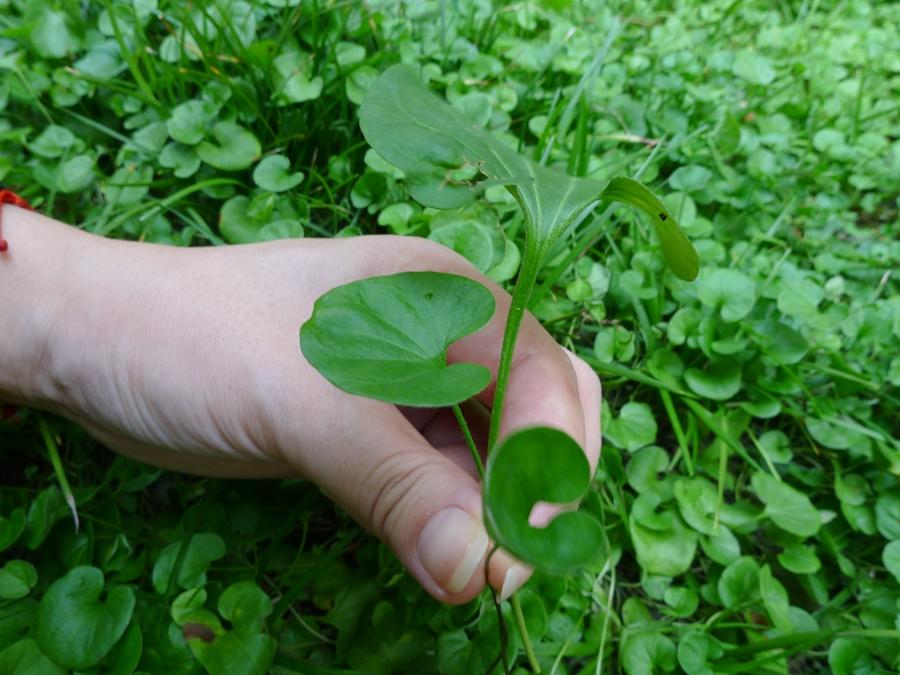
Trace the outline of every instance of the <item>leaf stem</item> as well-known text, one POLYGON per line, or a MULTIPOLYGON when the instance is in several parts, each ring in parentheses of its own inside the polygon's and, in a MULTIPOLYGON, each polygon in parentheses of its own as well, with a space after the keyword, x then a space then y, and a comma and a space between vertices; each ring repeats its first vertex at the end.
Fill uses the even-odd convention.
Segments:
POLYGON ((541 669, 536 657, 532 643, 531 643, 520 601, 517 594, 513 594, 509 600, 514 613, 518 630, 522 639, 531 670, 537 674, 541 673, 541 669))
POLYGON ((481 480, 483 483, 485 469, 481 457, 460 407, 459 404, 453 404, 451 407, 458 423, 462 431, 481 480))
POLYGON ((497 442, 503 410, 506 390, 508 384, 516 341, 523 317, 536 282, 538 272, 541 266, 541 256, 531 237, 526 237, 525 250, 522 264, 512 297, 503 338, 493 401, 487 446, 489 454, 497 442))
POLYGON ((61 490, 71 513, 74 523, 75 533, 79 531, 80 524, 76 501, 60 458, 56 441, 49 423, 42 417, 38 417, 38 425, 47 451, 61 490))

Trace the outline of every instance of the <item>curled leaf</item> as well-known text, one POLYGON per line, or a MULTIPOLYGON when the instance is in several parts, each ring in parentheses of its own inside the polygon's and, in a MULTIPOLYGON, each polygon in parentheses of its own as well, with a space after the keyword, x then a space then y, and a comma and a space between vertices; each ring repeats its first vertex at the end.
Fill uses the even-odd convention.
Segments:
POLYGON ((602 526, 594 517, 583 511, 564 511, 544 527, 533 527, 528 520, 535 505, 538 501, 562 505, 574 503, 583 497, 591 481, 590 468, 584 452, 574 440, 562 431, 545 427, 533 427, 515 432, 496 446, 489 457, 484 482, 485 525, 495 542, 523 561, 548 572, 564 573, 595 561, 605 553, 605 542, 602 526))

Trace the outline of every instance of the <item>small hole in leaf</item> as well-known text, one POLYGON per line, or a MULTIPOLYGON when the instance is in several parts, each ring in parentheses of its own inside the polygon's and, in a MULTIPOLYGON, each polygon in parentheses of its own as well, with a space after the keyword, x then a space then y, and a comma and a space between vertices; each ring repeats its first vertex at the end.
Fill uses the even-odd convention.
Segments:
POLYGON ((659 217, 661 221, 666 221, 667 219, 667 218, 666 214, 660 212, 659 217))
POLYGON ((424 295, 425 299, 429 301, 433 299, 434 295, 433 293, 429 292, 424 295))

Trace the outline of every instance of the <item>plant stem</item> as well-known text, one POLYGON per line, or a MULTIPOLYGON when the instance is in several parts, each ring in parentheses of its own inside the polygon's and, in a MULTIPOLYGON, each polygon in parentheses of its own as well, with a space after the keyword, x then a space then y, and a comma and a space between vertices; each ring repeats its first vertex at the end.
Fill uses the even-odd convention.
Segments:
POLYGON ((512 297, 503 338, 492 409, 488 439, 488 454, 493 449, 498 437, 506 390, 508 384, 516 341, 520 326, 531 295, 534 288, 542 257, 530 237, 526 237, 523 261, 512 297))
POLYGON ((458 423, 463 433, 474 462, 478 471, 479 477, 483 483, 484 477, 484 467, 478 450, 460 407, 459 404, 453 404, 451 407, 458 423))
POLYGON ((518 596, 514 593, 510 599, 511 606, 513 610, 518 630, 523 640, 523 643, 529 663, 533 673, 541 673, 541 669, 536 657, 527 629, 524 616, 518 596))
POLYGON ((62 492, 73 518, 76 533, 79 531, 80 523, 75 499, 60 458, 56 441, 50 426, 43 417, 38 417, 38 423, 39 429, 42 435, 49 457, 62 492))

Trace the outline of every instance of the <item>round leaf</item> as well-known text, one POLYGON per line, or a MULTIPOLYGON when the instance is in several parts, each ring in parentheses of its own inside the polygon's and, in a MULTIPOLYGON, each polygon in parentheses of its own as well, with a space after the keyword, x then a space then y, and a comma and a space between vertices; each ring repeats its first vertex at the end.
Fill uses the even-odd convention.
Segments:
POLYGON ((19 599, 27 595, 37 582, 38 576, 35 567, 29 562, 22 560, 10 560, 0 570, 0 599, 5 600, 19 599))
POLYGON ((177 574, 175 583, 182 588, 189 589, 204 585, 206 581, 206 572, 211 563, 223 557, 226 551, 224 542, 219 535, 212 533, 199 533, 191 537, 189 541, 179 540, 167 546, 160 554, 153 568, 152 577, 153 587, 161 594, 166 593, 170 586, 173 575, 177 574))
POLYGON ((105 656, 124 633, 131 618, 135 603, 134 592, 127 586, 116 586, 109 591, 104 602, 99 601, 104 587, 104 576, 99 568, 79 565, 53 583, 46 591, 41 601, 37 617, 36 636, 40 649, 57 663, 66 667, 82 670, 95 666, 105 656))
POLYGON ((691 368, 684 371, 684 378, 690 389, 699 395, 713 400, 722 401, 730 399, 740 391, 742 380, 741 366, 738 362, 731 360, 719 360, 711 363, 706 369, 691 368))
POLYGON ((796 544, 786 548, 783 552, 778 555, 778 562, 787 570, 795 574, 812 574, 818 571, 821 567, 821 563, 819 559, 812 548, 800 544, 796 544))
POLYGON ((283 192, 291 189, 302 183, 305 174, 299 172, 295 173, 289 173, 290 167, 290 160, 282 155, 273 155, 265 158, 254 168, 253 177, 255 184, 265 190, 272 192, 283 192))
POLYGON ((252 133, 243 127, 233 122, 219 122, 212 128, 212 134, 218 144, 214 144, 207 141, 200 143, 197 147, 197 154, 201 160, 212 167, 227 171, 239 171, 247 168, 260 157, 261 151, 260 143, 252 133))
POLYGON ((722 319, 727 322, 735 322, 741 320, 751 312, 756 300, 756 286, 754 280, 741 272, 731 269, 720 268, 705 272, 698 281, 697 290, 698 297, 703 304, 713 309, 720 309, 722 319))
POLYGON ((402 405, 428 407, 440 407, 462 402, 482 390, 490 381, 490 372, 481 365, 466 363, 446 364, 447 349, 455 341, 482 328, 494 313, 495 303, 492 294, 481 284, 461 276, 430 272, 408 272, 387 276, 368 278, 335 288, 316 300, 312 316, 300 329, 300 342, 304 357, 331 383, 349 393, 402 405))
POLYGON ((882 558, 885 566, 900 584, 900 541, 892 541, 886 545, 883 551, 882 558))
POLYGON ((597 560, 605 551, 603 528, 595 518, 582 511, 564 511, 544 527, 537 528, 528 523, 531 512, 538 501, 560 504, 576 503, 585 493, 591 481, 590 467, 584 452, 574 440, 562 431, 544 427, 532 427, 513 433, 492 450, 488 460, 484 484, 485 523, 495 542, 526 563, 550 572, 564 573, 597 560))
POLYGON ((754 489, 759 497, 766 505, 765 513, 778 526, 788 532, 803 537, 811 536, 817 532, 821 524, 819 513, 806 496, 794 488, 768 474, 756 473, 751 480, 754 489))

